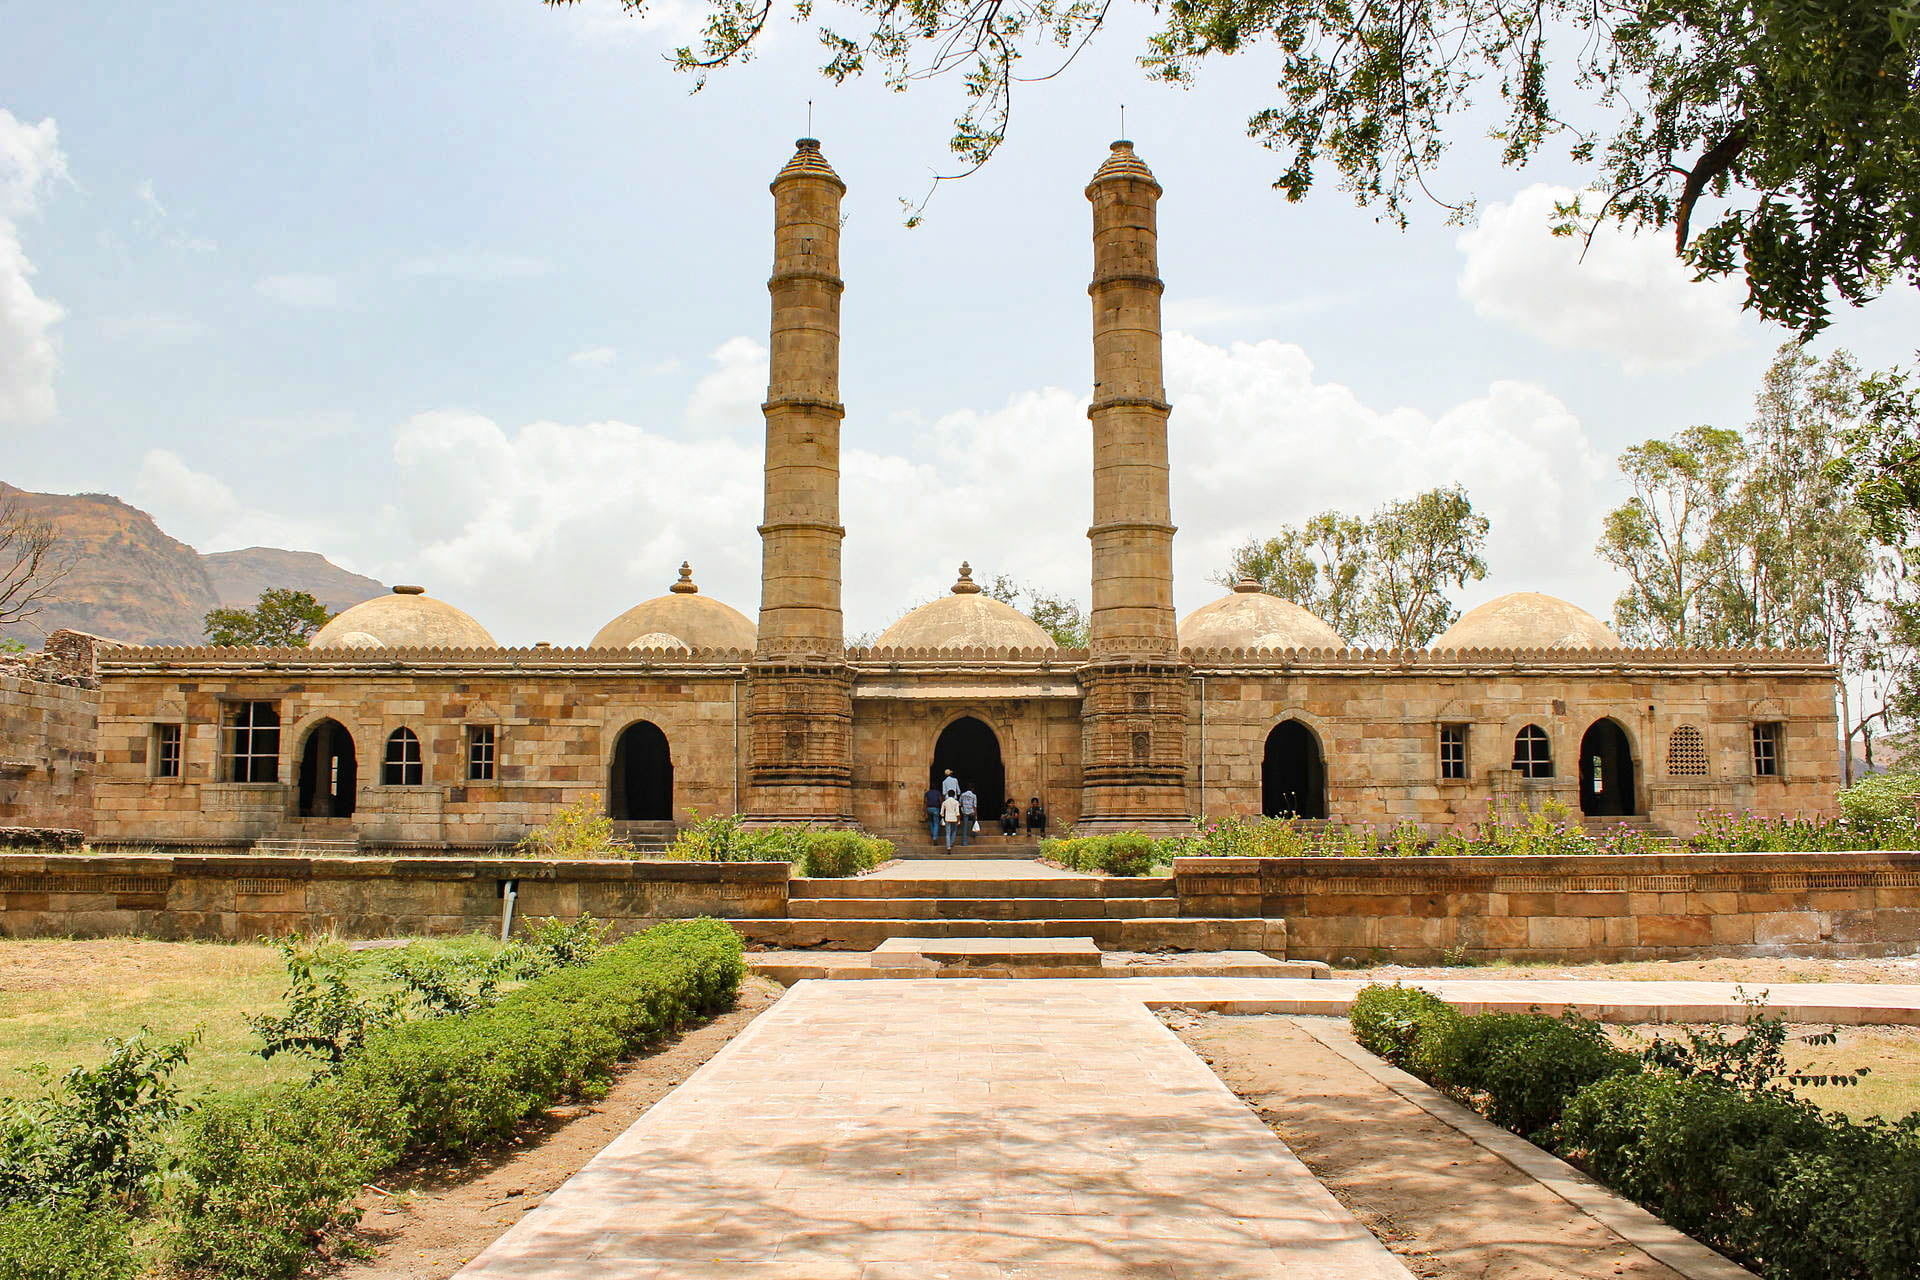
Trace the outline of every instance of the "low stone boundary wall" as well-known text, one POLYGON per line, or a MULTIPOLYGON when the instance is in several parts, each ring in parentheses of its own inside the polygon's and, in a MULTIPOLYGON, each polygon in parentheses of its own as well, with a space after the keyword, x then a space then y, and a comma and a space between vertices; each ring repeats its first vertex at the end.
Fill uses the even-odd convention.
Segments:
POLYGON ((1274 858, 1177 859, 1173 875, 1182 915, 1286 918, 1289 958, 1341 961, 1430 963, 1450 958, 1571 961, 1694 958, 1717 955, 1872 956, 1920 952, 1920 852, 1850 852, 1798 854, 1678 854, 1544 857, 1274 858))
POLYGON ((499 928, 506 881, 516 883, 516 918, 593 914, 624 934, 666 919, 709 915, 727 919, 786 917, 789 869, 786 863, 724 863, 544 860, 517 858, 278 857, 254 855, 154 856, 0 854, 0 936, 35 937, 139 935, 167 939, 240 940, 330 929, 347 938, 458 934, 499 928))

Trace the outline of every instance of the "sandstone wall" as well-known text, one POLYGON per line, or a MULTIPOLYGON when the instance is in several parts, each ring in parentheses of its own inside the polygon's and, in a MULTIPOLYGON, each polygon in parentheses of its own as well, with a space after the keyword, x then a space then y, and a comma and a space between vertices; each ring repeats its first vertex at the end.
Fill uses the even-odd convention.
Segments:
POLYGON ((93 826, 93 773, 99 693, 94 688, 0 672, 0 826, 53 827, 89 831, 93 826))
POLYGON ((481 846, 512 842, 564 805, 607 794, 614 746, 623 729, 643 719, 664 731, 672 758, 674 818, 736 812, 741 806, 737 745, 737 670, 569 676, 437 674, 421 668, 280 674, 258 666, 223 675, 110 674, 101 706, 95 833, 105 842, 240 842, 266 836, 358 839, 370 844, 481 846), (299 817, 299 761, 308 736, 325 718, 337 721, 352 735, 358 776, 355 814, 345 819, 299 817), (282 727, 278 782, 240 783, 222 780, 221 739, 225 705, 250 698, 276 702, 282 727), (384 786, 380 769, 388 735, 404 725, 419 736, 425 772, 421 785, 384 786), (150 752, 155 723, 185 725, 184 772, 178 779, 154 778, 150 752), (497 766, 492 782, 468 780, 465 755, 468 725, 494 726, 497 766))
POLYGON ((1551 664, 1515 662, 1506 670, 1447 673, 1420 669, 1262 674, 1253 670, 1201 673, 1198 711, 1189 718, 1190 756, 1199 763, 1190 780, 1196 813, 1216 817, 1259 814, 1265 738, 1284 719, 1298 719, 1315 732, 1325 764, 1328 814, 1334 820, 1382 824, 1414 822, 1431 827, 1467 827, 1485 819, 1492 807, 1556 800, 1579 813, 1578 751, 1588 726, 1609 717, 1625 730, 1632 749, 1637 811, 1671 834, 1691 834, 1705 812, 1746 810, 1765 815, 1832 814, 1839 780, 1832 682, 1825 674, 1555 670, 1551 664), (1511 770, 1515 735, 1529 723, 1542 727, 1551 742, 1555 777, 1525 780, 1511 770), (1699 728, 1708 748, 1706 775, 1674 777, 1668 770, 1668 743, 1681 725, 1699 728), (1757 720, 1782 723, 1784 739, 1779 777, 1754 776, 1751 730, 1757 720), (1467 777, 1450 781, 1439 777, 1438 732, 1448 722, 1468 725, 1467 777))
POLYGON ((784 917, 789 869, 784 863, 700 863, 551 861, 513 858, 289 858, 254 856, 115 856, 0 854, 0 936, 21 937, 136 935, 167 939, 242 940, 329 929, 347 938, 442 935, 499 929, 506 880, 517 884, 516 918, 591 914, 626 934, 666 919, 707 915, 735 919, 784 917))
POLYGON ((1287 920, 1290 957, 1330 961, 1430 963, 1448 956, 1470 959, 1611 960, 1774 954, 1853 956, 1909 954, 1920 948, 1920 853, 1684 854, 1641 856, 1406 858, 1178 859, 1173 870, 1183 916, 1275 916, 1287 920))

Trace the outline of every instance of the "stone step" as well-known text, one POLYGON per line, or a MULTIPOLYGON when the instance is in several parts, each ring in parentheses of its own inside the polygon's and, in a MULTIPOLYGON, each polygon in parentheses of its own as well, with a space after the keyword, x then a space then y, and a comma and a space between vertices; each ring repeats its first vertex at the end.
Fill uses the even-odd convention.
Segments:
MULTIPOLYGON (((1330 967, 1321 962, 1277 960, 1265 954, 1251 951, 1158 953, 1098 952, 1099 965, 1073 969, 1012 967, 990 973, 947 967, 929 969, 882 958, 882 951, 892 940, 871 952, 821 950, 749 952, 746 958, 751 971, 787 985, 810 979, 843 980, 907 979, 931 977, 1025 977, 1148 978, 1196 977, 1323 979, 1331 977, 1330 967)), ((1035 939, 1006 939, 1003 944, 1010 947, 1032 946, 1035 939)), ((970 940, 997 943, 1003 940, 970 940)))
POLYGON ((1281 919, 1180 917, 1109 918, 1071 918, 1004 920, 969 920, 881 918, 849 919, 738 919, 728 922, 753 946, 776 949, 812 949, 869 951, 893 937, 1050 937, 1091 937, 1103 951, 1258 951, 1283 960, 1286 954, 1286 922, 1281 919))
POLYGON ((956 844, 950 851, 940 845, 912 844, 895 840, 895 858, 911 860, 939 861, 944 860, 1038 860, 1039 851, 1036 845, 977 843, 964 846, 956 844))
POLYGON ((897 937, 888 939, 869 953, 869 966, 875 970, 905 970, 923 974, 956 971, 975 976, 1100 976, 1103 955, 1090 937, 1041 938, 1026 937, 1004 938, 958 937, 897 937))
POLYGON ((870 918, 881 909, 891 918, 922 919, 982 919, 991 920, 1170 917, 1177 914, 1177 900, 1171 897, 1108 898, 1083 896, 1067 898, 921 896, 878 899, 849 897, 789 897, 789 916, 800 919, 870 918))
POLYGON ((789 882, 789 899, 852 898, 880 900, 922 898, 1138 898, 1171 896, 1175 891, 1172 877, 1080 877, 987 879, 897 878, 890 876, 867 876, 854 878, 795 878, 789 882))

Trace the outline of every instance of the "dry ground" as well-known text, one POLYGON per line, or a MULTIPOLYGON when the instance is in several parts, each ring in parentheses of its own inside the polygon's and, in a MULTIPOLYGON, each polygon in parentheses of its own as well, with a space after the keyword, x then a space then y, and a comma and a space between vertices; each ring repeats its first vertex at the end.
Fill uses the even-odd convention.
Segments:
POLYGON ((554 1108, 545 1124, 533 1126, 504 1151, 457 1165, 431 1165, 394 1175, 380 1185, 390 1196, 370 1194, 360 1202, 367 1213, 354 1239, 377 1252, 370 1260, 341 1263, 333 1273, 345 1280, 444 1280, 510 1227, 710 1057, 785 991, 783 986, 751 975, 742 984, 737 1007, 622 1067, 608 1096, 599 1102, 554 1108))
POLYGON ((1378 965, 1335 969, 1335 976, 1369 978, 1385 982, 1426 977, 1525 979, 1693 980, 1744 983, 1757 988, 1767 983, 1829 982, 1920 984, 1920 956, 1847 959, 1802 958, 1781 956, 1570 964, 1496 962, 1447 966, 1378 965))

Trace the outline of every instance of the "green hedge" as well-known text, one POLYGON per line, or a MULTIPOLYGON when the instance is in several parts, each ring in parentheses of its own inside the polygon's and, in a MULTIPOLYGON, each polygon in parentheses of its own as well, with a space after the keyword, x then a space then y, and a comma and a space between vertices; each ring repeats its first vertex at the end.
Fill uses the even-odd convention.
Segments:
POLYGON ((333 1075, 306 1086, 288 1086, 200 1114, 186 1133, 173 1243, 174 1262, 189 1272, 253 1280, 297 1276, 323 1233, 351 1220, 350 1202, 361 1185, 410 1151, 457 1155, 508 1138, 517 1124, 564 1099, 603 1092, 615 1062, 694 1019, 730 1006, 745 971, 740 937, 719 921, 667 922, 609 949, 593 962, 540 977, 475 1014, 404 1023, 375 1032, 333 1075))
POLYGON ((742 861, 782 861, 791 863, 800 875, 812 877, 849 877, 871 869, 895 856, 892 842, 853 831, 790 825, 747 827, 738 815, 723 815, 703 820, 681 832, 661 856, 676 860, 733 862, 742 861))
POLYGON ((1169 856, 1161 841, 1140 833, 1118 833, 1110 835, 1044 839, 1040 845, 1040 856, 1073 870, 1121 876, 1143 876, 1151 873, 1155 867, 1169 861, 1169 856))
POLYGON ((1898 1121, 1855 1122, 1807 1103, 1771 1081, 1743 1087, 1706 1075, 1649 1063, 1682 1061, 1686 1055, 1630 1055, 1612 1047, 1599 1024, 1577 1016, 1486 1014, 1464 1017, 1424 991, 1374 985, 1357 994, 1348 1018, 1358 1042, 1574 1163, 1683 1231, 1773 1280, 1909 1280, 1920 1273, 1920 1112, 1898 1121))
POLYGON ((133 1247, 134 1221, 122 1213, 75 1201, 64 1201, 55 1205, 31 1204, 0 1206, 0 1280, 132 1280, 146 1270, 133 1247))

